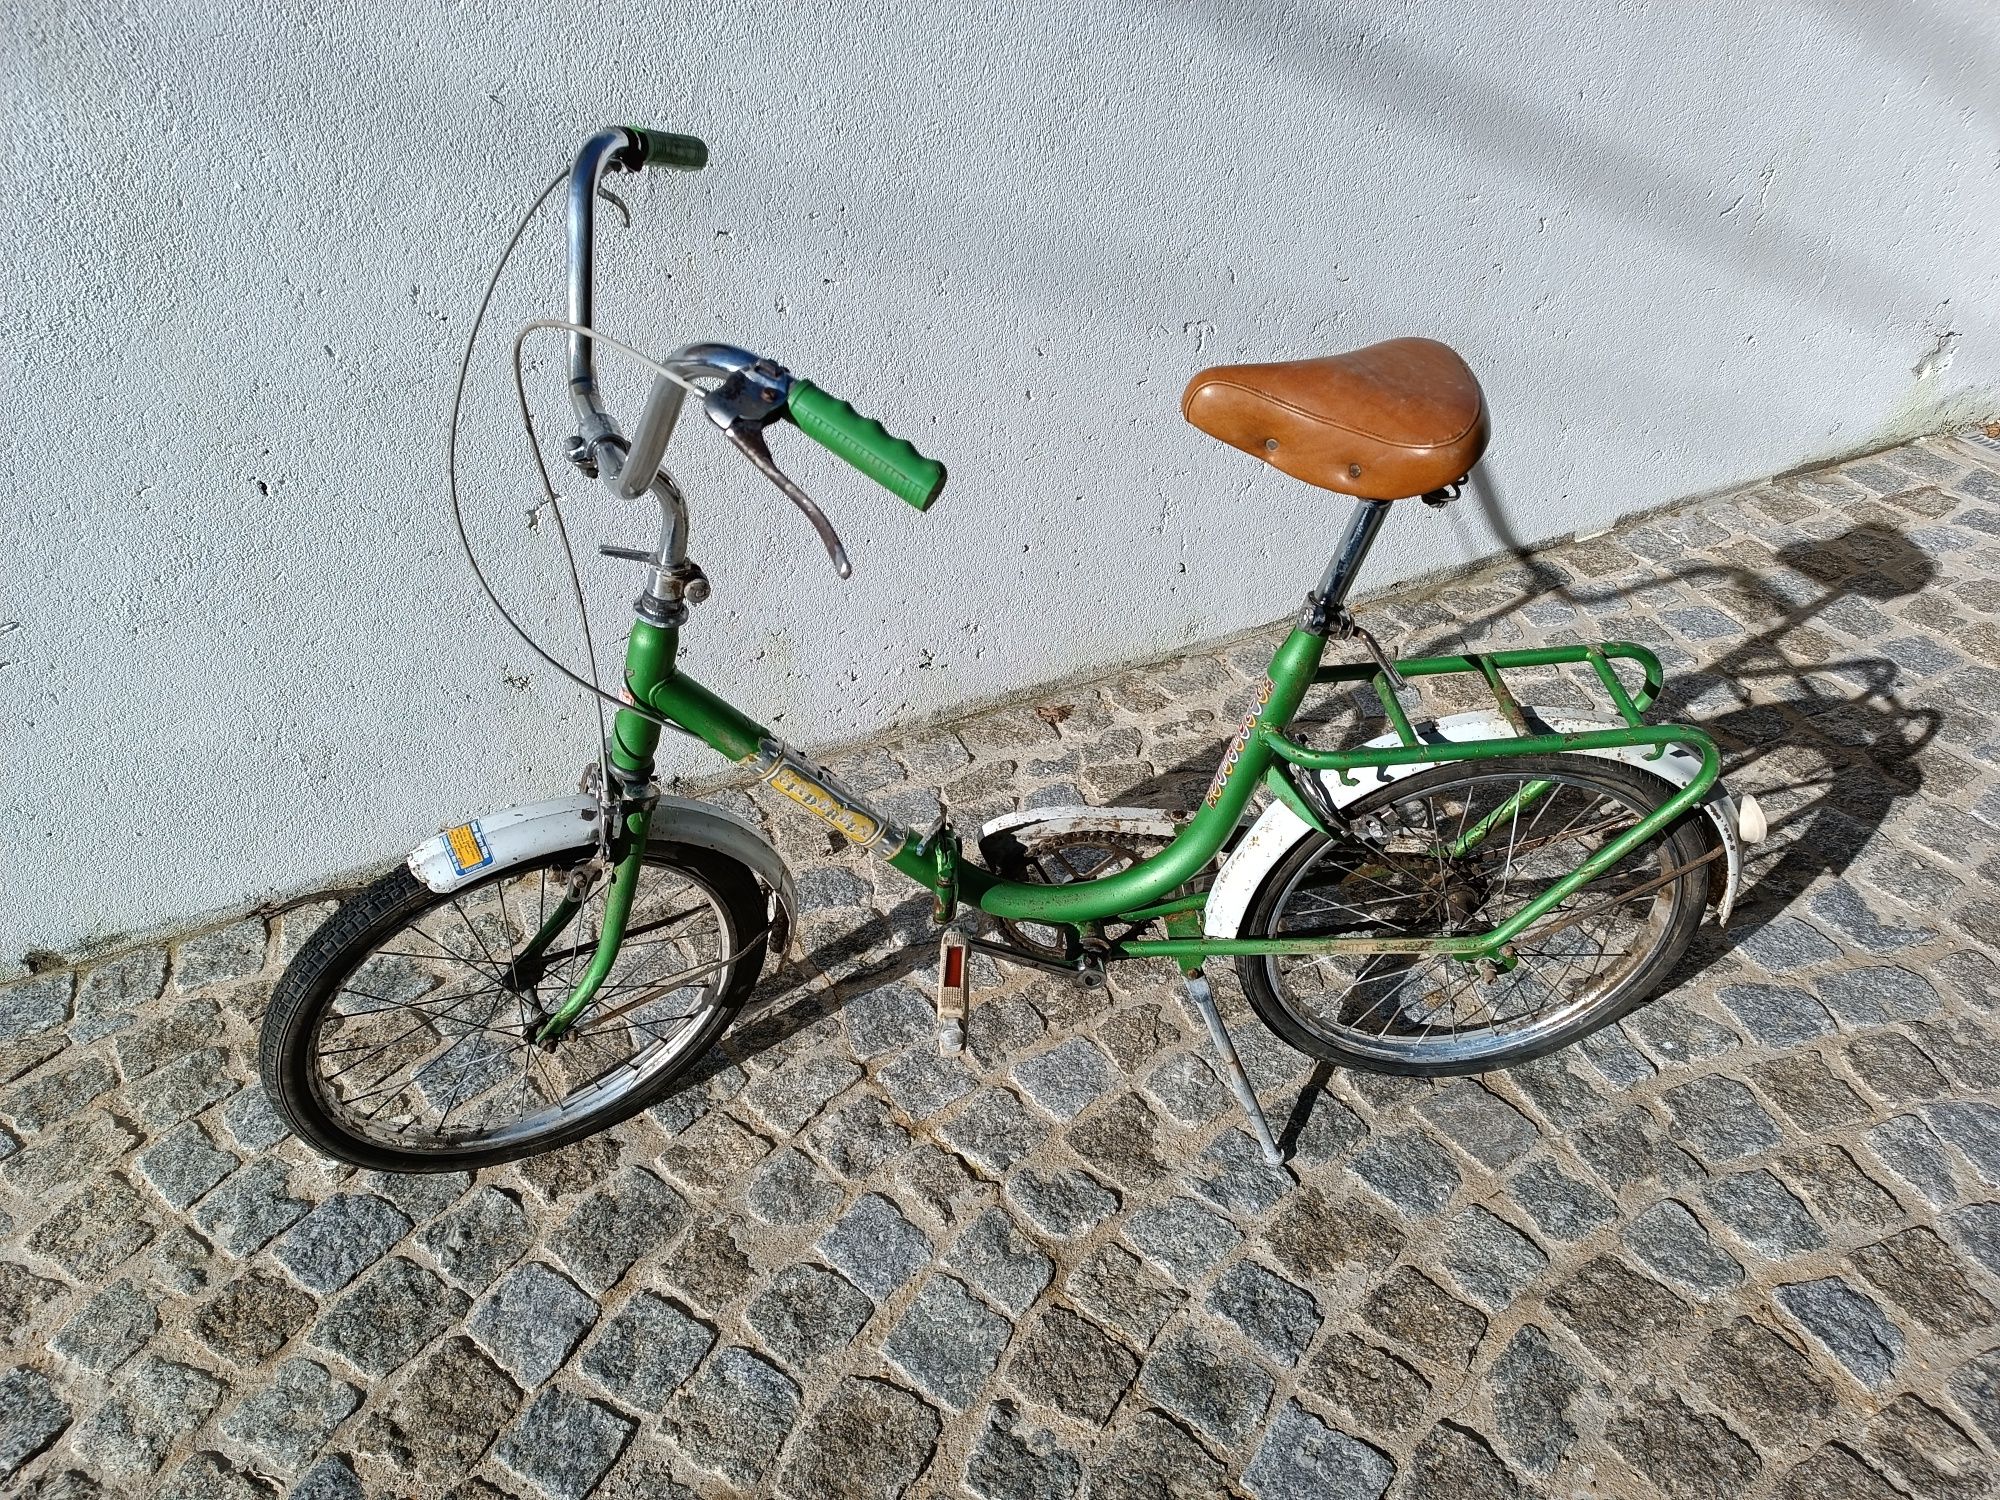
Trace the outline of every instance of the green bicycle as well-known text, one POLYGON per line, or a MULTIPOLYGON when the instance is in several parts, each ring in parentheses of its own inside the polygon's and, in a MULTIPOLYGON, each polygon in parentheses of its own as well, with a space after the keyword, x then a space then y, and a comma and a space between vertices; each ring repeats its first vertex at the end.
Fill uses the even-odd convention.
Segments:
POLYGON ((1664 680, 1653 653, 1622 641, 1391 661, 1345 607, 1350 586, 1396 499, 1448 503, 1486 445, 1488 417, 1477 380, 1445 345, 1405 338, 1332 358, 1203 370, 1190 382, 1182 411, 1196 426, 1297 478, 1356 502, 1340 539, 1191 816, 1146 809, 1043 808, 995 819, 969 848, 946 821, 920 834, 897 823, 676 666, 678 635, 709 585, 688 554, 688 505, 661 462, 687 399, 808 518, 842 577, 850 568, 834 527, 774 461, 764 434, 786 421, 922 512, 942 491, 945 469, 811 382, 748 350, 705 342, 651 361, 593 324, 594 210, 608 172, 705 166, 707 147, 693 137, 619 127, 596 133, 528 215, 567 181, 568 317, 531 322, 514 342, 518 391, 523 340, 540 329, 564 332, 576 430, 568 458, 622 499, 654 498, 663 518, 654 550, 604 549, 644 565, 617 696, 559 663, 507 617, 544 659, 616 710, 581 794, 482 816, 429 838, 320 926, 280 981, 262 1027, 263 1084, 295 1132, 324 1154, 373 1169, 444 1172, 560 1148, 660 1101, 719 1041, 772 956, 786 953, 795 909, 791 873, 753 826, 721 809, 661 794, 652 775, 662 732, 691 734, 932 893, 940 936, 940 1046, 963 1045, 971 950, 1101 987, 1110 964, 1144 958, 1174 962, 1267 1157, 1280 1156, 1203 974, 1208 959, 1234 959, 1253 1011, 1290 1046, 1345 1067, 1426 1076, 1498 1069, 1564 1047, 1641 1004, 1669 975, 1711 904, 1726 923, 1740 877, 1741 845, 1763 833, 1755 803, 1725 795, 1716 744, 1698 728, 1645 722, 1664 680), (1371 686, 1389 729, 1353 749, 1316 749, 1287 734, 1311 688, 1371 686), (1560 665, 1588 668, 1611 706, 1601 717, 1520 704, 1505 674, 1560 665), (602 405, 595 364, 599 344, 639 358, 655 378, 629 439, 602 405), (1399 696, 1410 681, 1448 673, 1483 682, 1492 708, 1414 722, 1399 696), (1365 663, 1325 662, 1333 639, 1359 641, 1365 663))

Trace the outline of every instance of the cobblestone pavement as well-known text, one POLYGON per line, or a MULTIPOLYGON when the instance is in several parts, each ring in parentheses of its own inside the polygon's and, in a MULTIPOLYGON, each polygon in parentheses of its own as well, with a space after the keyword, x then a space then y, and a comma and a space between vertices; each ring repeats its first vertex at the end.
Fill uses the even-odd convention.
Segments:
MULTIPOLYGON (((1774 821, 1727 939, 1708 929, 1672 988, 1625 1024, 1530 1068, 1441 1084, 1316 1073, 1239 1014, 1248 1067, 1293 1144, 1296 1181, 1262 1166, 1163 969, 1123 968, 1098 996, 1038 976, 988 974, 964 1060, 940 1060, 930 1036, 926 902, 800 822, 767 820, 809 907, 794 984, 705 1081, 647 1116, 559 1155, 472 1177, 389 1178, 334 1169, 285 1136, 251 1081, 254 1024, 277 973, 327 907, 317 904, 0 988, 0 1318, 13 1368, 0 1381, 0 1477, 30 1496, 470 1495, 1106 1496, 1984 1496, 2000 1471, 2000 901, 2000 451, 1945 438, 1700 503, 1365 611, 1403 646, 1620 637, 1651 643, 1680 678, 1670 708, 1711 727, 1774 821)), ((1263 669, 1264 640, 1129 673, 846 757, 840 768, 919 824, 943 797, 967 821, 1030 802, 1192 800, 1263 669)), ((1553 674, 1528 700, 1576 701, 1553 674)))

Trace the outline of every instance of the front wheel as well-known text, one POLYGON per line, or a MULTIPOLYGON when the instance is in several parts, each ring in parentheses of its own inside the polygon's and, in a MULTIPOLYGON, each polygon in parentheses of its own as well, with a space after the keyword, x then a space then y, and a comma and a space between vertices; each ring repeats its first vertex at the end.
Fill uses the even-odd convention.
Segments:
POLYGON ((303 1139, 328 1156, 367 1168, 409 1173, 472 1169, 549 1151, 605 1128, 664 1098, 719 1038, 758 980, 767 953, 768 902, 749 869, 711 850, 658 840, 648 846, 624 943, 602 988, 571 1029, 551 1045, 533 1040, 594 953, 608 885, 588 846, 539 857, 440 895, 401 866, 345 902, 311 938, 278 984, 261 1030, 261 1080, 279 1112, 303 1139), (561 926, 531 963, 521 956, 554 921, 561 926), (566 896, 575 914, 561 921, 566 896))
MULTIPOLYGON (((1668 825, 1539 917, 1511 944, 1518 961, 1513 970, 1486 969, 1441 955, 1344 953, 1243 957, 1237 963, 1247 997, 1265 1024, 1297 1049, 1342 1065, 1375 1072, 1427 1076, 1475 1073, 1530 1060, 1570 1044, 1640 1005, 1672 971, 1700 923, 1711 877, 1698 812, 1668 825)), ((1346 808, 1351 837, 1306 836, 1269 873, 1248 908, 1244 936, 1443 936, 1491 931, 1671 796, 1670 785, 1620 762, 1575 753, 1440 766, 1393 782, 1346 808)))

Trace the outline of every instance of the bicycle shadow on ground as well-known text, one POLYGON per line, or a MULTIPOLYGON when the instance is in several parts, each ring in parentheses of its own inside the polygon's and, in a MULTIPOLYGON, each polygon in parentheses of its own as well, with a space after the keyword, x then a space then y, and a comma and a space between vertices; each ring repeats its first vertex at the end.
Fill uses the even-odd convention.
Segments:
POLYGON ((749 1058, 785 1044, 810 1027, 832 1017, 854 1000, 934 966, 938 944, 931 895, 920 893, 843 931, 827 933, 807 946, 799 944, 769 968, 744 1008, 749 1020, 737 1022, 689 1074, 675 1093, 706 1084, 749 1058))
MULTIPOLYGON (((1940 568, 1902 529, 1878 519, 1859 521, 1827 539, 1799 538, 1772 549, 1766 564, 1694 562, 1660 566, 1656 576, 1614 588, 1577 581, 1555 560, 1533 553, 1511 535, 1497 481, 1479 470, 1472 490, 1491 528, 1524 570, 1517 596, 1452 634, 1459 643, 1475 640, 1499 620, 1542 602, 1568 607, 1580 616, 1604 615, 1658 587, 1681 584, 1706 597, 1719 619, 1750 624, 1752 630, 1708 663, 1677 671, 1669 661, 1665 689, 1649 716, 1656 721, 1679 719, 1709 731, 1724 753, 1723 777, 1735 792, 1754 794, 1768 817, 1769 834, 1761 844, 1746 848, 1741 891, 1727 932, 1707 922, 1661 994, 1698 976, 1720 956, 1779 919, 1817 880, 1841 877, 1870 845, 1899 802, 1919 794, 1927 777, 1919 757, 1944 727, 1944 712, 1902 693, 1906 665, 1885 655, 1849 654, 1820 627, 1891 637, 1912 629, 1875 606, 1916 596, 1936 581, 1940 568)), ((1627 539, 1649 546, 1672 541, 1672 529, 1700 522, 1693 509, 1629 530, 1627 539)), ((1643 618, 1626 635, 1666 652, 1686 648, 1656 622, 1643 618)), ((1703 608, 1668 603, 1663 615, 1703 608)))

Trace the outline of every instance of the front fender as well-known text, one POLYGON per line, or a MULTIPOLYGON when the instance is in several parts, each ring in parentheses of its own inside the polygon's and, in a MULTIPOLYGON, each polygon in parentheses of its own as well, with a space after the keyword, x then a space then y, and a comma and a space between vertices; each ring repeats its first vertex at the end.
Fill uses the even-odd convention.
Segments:
MULTIPOLYGON (((410 871, 434 892, 447 893, 496 872, 541 856, 587 847, 595 842, 599 809, 595 797, 584 795, 514 807, 447 829, 418 845, 405 858, 410 871)), ((713 851, 747 866, 778 903, 772 918, 771 951, 786 953, 797 906, 793 876, 781 858, 752 825, 736 814, 701 802, 661 795, 650 824, 649 843, 682 843, 713 851)))
MULTIPOLYGON (((1273 801, 1231 851, 1210 891, 1204 917, 1204 934, 1217 938, 1238 938, 1251 901, 1269 873, 1312 828, 1283 801, 1273 801)), ((1718 780, 1700 804, 1723 850, 1726 874, 1717 912, 1718 923, 1727 924, 1740 889, 1743 841, 1739 808, 1718 780)), ((1686 786, 1700 772, 1701 759, 1671 746, 1656 759, 1647 759, 1651 746, 1638 746, 1575 752, 1623 761, 1676 786, 1686 786)), ((1425 740, 1454 742, 1510 738, 1515 732, 1498 710, 1478 710, 1447 716, 1418 729, 1425 740)), ((1393 781, 1435 767, 1435 762, 1353 770, 1353 785, 1343 783, 1335 772, 1320 773, 1325 798, 1338 809, 1393 781)), ((1580 716, 1564 709, 1530 708, 1523 711, 1553 733, 1579 733, 1621 727, 1619 721, 1580 716)), ((1393 748, 1401 742, 1393 732, 1368 741, 1369 748, 1393 748)))

